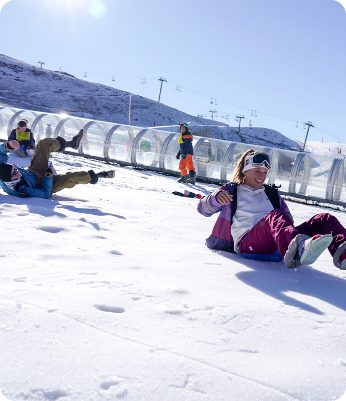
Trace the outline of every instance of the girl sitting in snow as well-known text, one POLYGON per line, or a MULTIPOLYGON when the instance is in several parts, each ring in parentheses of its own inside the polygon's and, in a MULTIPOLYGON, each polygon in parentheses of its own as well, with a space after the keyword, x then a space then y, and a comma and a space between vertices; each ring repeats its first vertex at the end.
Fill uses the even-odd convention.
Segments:
POLYGON ((346 269, 346 230, 334 216, 328 213, 320 213, 297 227, 293 223, 293 218, 286 204, 279 194, 276 185, 264 185, 270 167, 270 159, 268 155, 250 149, 242 155, 234 172, 233 181, 227 184, 220 189, 201 199, 198 206, 198 211, 203 215, 208 217, 217 212, 220 213, 211 235, 206 242, 207 246, 212 249, 234 251, 240 254, 273 254, 278 250, 283 258, 285 265, 289 268, 295 268, 301 265, 308 265, 313 263, 327 247, 333 257, 334 265, 341 269, 346 269))

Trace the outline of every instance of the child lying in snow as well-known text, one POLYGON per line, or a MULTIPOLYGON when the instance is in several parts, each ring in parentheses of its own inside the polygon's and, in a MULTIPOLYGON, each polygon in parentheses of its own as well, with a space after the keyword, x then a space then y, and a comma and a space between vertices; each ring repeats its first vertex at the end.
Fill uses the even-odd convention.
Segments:
POLYGON ((89 171, 69 172, 65 174, 56 174, 54 167, 48 165, 51 152, 58 151, 63 151, 67 146, 77 150, 84 134, 83 128, 72 140, 67 142, 64 138, 59 137, 55 138, 45 138, 39 141, 37 145, 29 167, 26 169, 18 168, 14 165, 7 163, 8 159, 7 151, 20 148, 17 140, 12 140, 0 145, 0 185, 4 191, 8 194, 20 197, 38 197, 47 199, 53 194, 65 188, 72 188, 78 184, 96 184, 99 178, 113 178, 115 174, 114 170, 100 172, 96 173, 92 170, 89 171))

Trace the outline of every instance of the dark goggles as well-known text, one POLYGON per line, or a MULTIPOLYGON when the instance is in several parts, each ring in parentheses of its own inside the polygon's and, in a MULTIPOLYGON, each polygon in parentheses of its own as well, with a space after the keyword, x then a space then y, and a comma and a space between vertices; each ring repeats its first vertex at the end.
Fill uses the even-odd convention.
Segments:
POLYGON ((263 164, 263 163, 269 166, 270 168, 270 159, 268 154, 262 153, 258 153, 253 156, 253 164, 263 164))
POLYGON ((271 168, 269 155, 268 155, 264 153, 260 153, 256 154, 246 158, 246 164, 251 164, 255 167, 259 167, 264 166, 268 169, 270 169, 271 168))

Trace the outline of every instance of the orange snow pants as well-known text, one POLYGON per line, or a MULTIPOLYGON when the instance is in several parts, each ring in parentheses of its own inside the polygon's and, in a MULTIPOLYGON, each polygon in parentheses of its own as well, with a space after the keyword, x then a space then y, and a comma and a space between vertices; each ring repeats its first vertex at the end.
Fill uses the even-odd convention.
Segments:
POLYGON ((179 168, 181 172, 181 176, 186 176, 187 174, 187 168, 190 172, 190 170, 195 171, 194 165, 193 164, 192 155, 188 154, 185 159, 182 158, 180 159, 179 168))

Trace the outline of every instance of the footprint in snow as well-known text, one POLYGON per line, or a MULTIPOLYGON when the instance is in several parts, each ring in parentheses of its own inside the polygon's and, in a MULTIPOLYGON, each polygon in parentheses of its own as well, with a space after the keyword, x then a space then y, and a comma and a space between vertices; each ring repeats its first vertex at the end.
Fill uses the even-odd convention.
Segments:
POLYGON ((169 289, 169 292, 176 294, 188 294, 189 292, 188 290, 181 288, 177 288, 173 289, 169 289))
POLYGON ((112 306, 108 305, 100 304, 98 305, 94 305, 95 308, 100 310, 101 311, 105 312, 118 313, 124 313, 125 311, 125 309, 121 307, 112 306))
POLYGON ((58 227, 42 226, 44 227, 39 227, 40 230, 50 233, 57 233, 62 231, 66 231, 64 230, 66 229, 58 227))
POLYGON ((32 397, 44 401, 54 401, 59 399, 59 398, 68 396, 68 393, 64 391, 59 389, 55 390, 45 389, 37 388, 39 389, 32 389, 27 393, 21 393, 20 396, 21 397, 25 399, 32 399, 32 397))
POLYGON ((26 277, 19 277, 17 278, 13 279, 17 282, 26 282, 26 277))
POLYGON ((109 380, 101 382, 100 386, 103 390, 107 390, 111 387, 113 386, 117 386, 119 385, 119 381, 117 380, 109 380))
POLYGON ((117 256, 121 256, 122 254, 122 253, 116 250, 113 250, 108 252, 110 253, 117 256))
POLYGON ((101 381, 100 388, 105 391, 110 392, 117 398, 123 398, 127 396, 128 392, 127 388, 119 381, 110 379, 102 382, 101 381))

